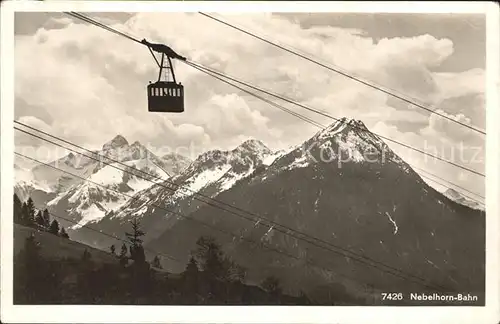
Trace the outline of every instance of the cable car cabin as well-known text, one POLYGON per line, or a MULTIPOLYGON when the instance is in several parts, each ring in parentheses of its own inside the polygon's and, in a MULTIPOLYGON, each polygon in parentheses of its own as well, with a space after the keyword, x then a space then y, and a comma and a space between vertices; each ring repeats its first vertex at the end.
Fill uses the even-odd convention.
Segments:
POLYGON ((179 113, 184 112, 184 90, 182 85, 175 82, 169 81, 159 81, 154 83, 150 83, 147 88, 148 94, 148 111, 153 112, 158 112, 179 113))

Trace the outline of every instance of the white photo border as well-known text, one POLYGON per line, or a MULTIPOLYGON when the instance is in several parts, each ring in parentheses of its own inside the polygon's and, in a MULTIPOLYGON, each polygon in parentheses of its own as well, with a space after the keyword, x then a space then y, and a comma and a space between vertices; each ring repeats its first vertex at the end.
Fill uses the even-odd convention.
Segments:
POLYGON ((499 6, 494 2, 431 2, 415 1, 381 2, 303 1, 299 2, 265 1, 256 2, 252 1, 231 2, 227 1, 202 2, 194 1, 167 1, 163 2, 147 1, 130 1, 126 2, 104 1, 4 1, 1 5, 1 156, 1 224, 1 321, 8 323, 175 323, 372 323, 496 323, 500 320, 499 305, 499 232, 500 228, 498 203, 500 195, 499 186, 500 144, 499 62, 499 6), (425 13, 481 13, 487 16, 486 111, 487 116, 486 165, 486 307, 453 306, 444 307, 432 306, 397 307, 393 306, 336 307, 320 306, 102 306, 27 306, 13 305, 12 293, 13 289, 13 223, 12 212, 14 149, 13 113, 14 107, 14 12, 55 12, 68 11, 91 12, 144 12, 148 11, 185 12, 203 11, 208 12, 306 12, 425 13))

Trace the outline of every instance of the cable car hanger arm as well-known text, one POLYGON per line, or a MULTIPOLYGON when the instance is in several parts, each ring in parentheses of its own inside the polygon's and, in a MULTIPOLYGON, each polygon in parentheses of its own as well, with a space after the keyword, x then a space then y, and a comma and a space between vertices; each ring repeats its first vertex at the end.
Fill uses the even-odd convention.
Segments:
POLYGON ((178 59, 186 62, 186 58, 178 54, 168 46, 163 44, 157 44, 148 42, 145 38, 140 42, 152 50, 159 53, 164 54, 168 57, 171 58, 178 59))

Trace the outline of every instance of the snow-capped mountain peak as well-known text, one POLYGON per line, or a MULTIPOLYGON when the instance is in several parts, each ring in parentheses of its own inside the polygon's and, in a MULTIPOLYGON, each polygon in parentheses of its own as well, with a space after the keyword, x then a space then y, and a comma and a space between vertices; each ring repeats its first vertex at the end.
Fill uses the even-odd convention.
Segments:
POLYGON ((244 142, 233 150, 233 152, 254 152, 262 154, 269 154, 272 152, 271 151, 262 141, 254 139, 249 139, 244 142))
MULTIPOLYGON (((17 184, 16 190, 23 198, 36 189, 40 192, 50 193, 42 204, 46 204, 52 210, 62 215, 66 214, 81 226, 89 222, 98 221, 106 214, 116 209, 128 201, 130 197, 137 193, 171 177, 179 172, 180 168, 174 161, 166 161, 160 158, 150 151, 137 140, 131 145, 123 136, 119 135, 103 145, 102 150, 91 153, 77 154, 71 153, 53 162, 55 169, 42 165, 36 167, 28 174, 20 168, 16 169, 17 184), (47 184, 46 188, 41 188, 40 184, 47 184), (29 178, 30 182, 25 181, 29 178)), ((183 160, 181 156, 177 156, 179 160, 183 160)))
MULTIPOLYGON (((168 182, 180 185, 166 185, 166 183, 160 183, 135 194, 140 200, 132 199, 103 219, 102 223, 110 224, 114 222, 119 225, 123 219, 131 216, 140 217, 149 214, 155 215, 147 221, 158 218, 159 223, 166 214, 160 210, 154 205, 161 205, 169 208, 190 210, 197 207, 195 199, 193 202, 193 196, 200 193, 207 197, 212 197, 231 188, 238 182, 248 177, 262 164, 265 159, 272 155, 272 151, 259 140, 248 140, 231 150, 211 150, 199 155, 196 160, 168 182)), ((174 153, 164 155, 163 160, 186 159, 174 153)))
POLYGON ((125 147, 129 145, 128 141, 121 135, 118 135, 113 138, 113 139, 106 143, 102 146, 102 151, 108 151, 113 150, 119 148, 125 147))

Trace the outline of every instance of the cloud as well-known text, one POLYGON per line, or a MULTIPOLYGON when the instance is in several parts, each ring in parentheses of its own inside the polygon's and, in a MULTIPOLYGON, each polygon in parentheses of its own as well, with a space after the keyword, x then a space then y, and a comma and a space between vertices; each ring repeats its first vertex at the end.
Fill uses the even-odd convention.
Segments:
MULTIPOLYGON (((24 116, 16 120, 19 122, 30 127, 37 129, 44 132, 51 133, 52 127, 43 121, 33 116, 24 116)), ((15 129, 15 141, 16 145, 28 145, 33 143, 34 139, 31 135, 29 135, 24 132, 15 129)), ((14 126, 29 133, 33 133, 39 136, 43 136, 43 135, 32 130, 19 124, 15 124, 14 126)), ((40 144, 41 140, 38 141, 40 144)))
MULTIPOLYGON (((175 61, 176 76, 185 86, 185 114, 154 114, 147 112, 146 85, 157 78, 156 64, 147 49, 124 38, 87 24, 61 20, 57 29, 41 28, 34 34, 17 36, 15 44, 15 78, 16 100, 23 104, 16 116, 35 116, 49 125, 52 133, 83 145, 98 147, 119 133, 131 141, 137 140, 158 147, 198 146, 202 148, 234 148, 242 138, 259 138, 275 150, 303 141, 316 132, 316 128, 190 67, 175 61)), ((111 27, 154 42, 163 42, 190 59, 266 89, 279 93, 338 118, 345 116, 362 119, 369 128, 374 128, 392 137, 421 147, 423 139, 452 146, 459 142, 468 142, 462 127, 456 127, 422 110, 319 66, 217 23, 195 13, 136 13, 124 22, 114 21, 111 27)), ((432 72, 455 53, 452 40, 426 34, 414 37, 383 38, 378 41, 366 35, 363 30, 324 26, 306 28, 292 21, 269 14, 232 14, 223 17, 251 31, 292 47, 338 70, 353 74, 416 101, 424 103, 475 124, 484 117, 484 106, 478 96, 484 92, 484 71, 477 69, 455 73, 432 72), (470 108, 465 107, 465 101, 455 101, 465 97, 470 98, 470 108)), ((334 121, 280 101, 288 108, 326 124, 334 121)))
POLYGON ((480 94, 485 92, 485 71, 482 69, 473 69, 457 73, 448 73, 442 72, 432 74, 439 88, 440 92, 443 99, 447 99, 457 97, 473 94, 480 94))

